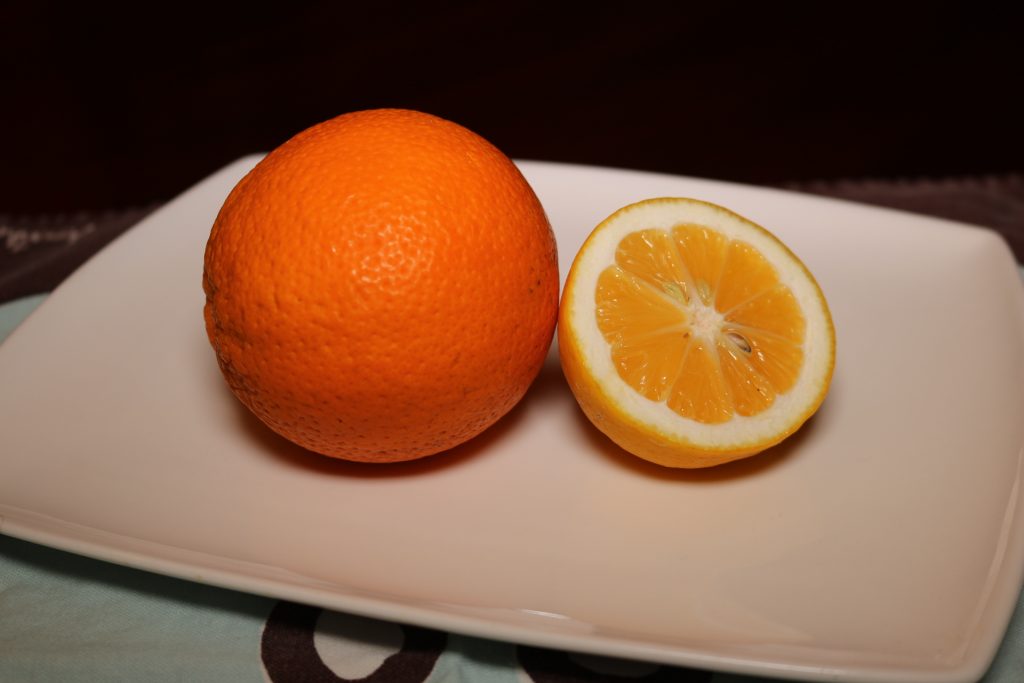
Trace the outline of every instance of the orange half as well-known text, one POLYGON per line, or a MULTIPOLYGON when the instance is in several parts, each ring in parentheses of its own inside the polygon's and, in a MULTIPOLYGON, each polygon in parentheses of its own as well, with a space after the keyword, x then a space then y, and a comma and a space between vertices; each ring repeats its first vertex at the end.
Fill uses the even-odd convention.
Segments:
POLYGON ((765 229, 722 207, 691 199, 663 198, 643 201, 621 209, 597 226, 580 250, 569 273, 561 301, 558 334, 562 366, 573 393, 589 420, 623 448, 642 458, 673 467, 704 467, 755 454, 793 434, 820 407, 830 384, 835 358, 835 332, 825 297, 809 270, 783 243, 765 229))

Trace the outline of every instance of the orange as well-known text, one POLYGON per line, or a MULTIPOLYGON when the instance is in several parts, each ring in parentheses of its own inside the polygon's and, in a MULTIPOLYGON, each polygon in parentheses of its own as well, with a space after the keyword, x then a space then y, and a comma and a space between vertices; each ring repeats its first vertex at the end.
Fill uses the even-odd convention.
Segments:
POLYGON ((620 209, 594 229, 575 258, 563 292, 558 327, 559 350, 566 379, 584 412, 599 429, 631 454, 672 467, 706 467, 753 455, 788 438, 818 410, 829 389, 835 361, 835 332, 827 302, 815 278, 795 254, 769 231, 722 207, 691 199, 658 197, 620 209))
POLYGON ((306 448, 332 457, 373 462, 409 460, 444 451, 481 433, 516 405, 538 373, 550 344, 557 315, 559 281, 555 239, 539 200, 516 166, 493 145, 464 127, 431 115, 407 110, 371 110, 342 115, 301 132, 265 157, 229 194, 214 223, 206 249, 204 275, 206 329, 226 381, 239 400, 275 432, 306 448))

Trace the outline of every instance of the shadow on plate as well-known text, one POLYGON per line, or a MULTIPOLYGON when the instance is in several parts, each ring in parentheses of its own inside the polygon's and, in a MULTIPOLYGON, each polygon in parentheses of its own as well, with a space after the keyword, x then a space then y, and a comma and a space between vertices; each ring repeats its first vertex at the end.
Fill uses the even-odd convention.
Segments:
POLYGON ((291 466, 329 475, 365 478, 379 478, 423 476, 457 466, 470 460, 482 457, 519 427, 528 411, 538 409, 539 404, 548 402, 560 392, 567 391, 557 359, 549 355, 537 377, 522 400, 493 425, 465 443, 443 452, 411 461, 381 464, 352 462, 319 454, 292 443, 269 428, 241 403, 230 391, 224 382, 220 381, 222 390, 236 409, 239 429, 252 442, 254 452, 274 458, 291 466))
POLYGON ((430 475, 481 457, 519 428, 528 412, 550 410, 553 403, 567 401, 572 403, 573 425, 594 454, 633 474, 662 480, 699 483, 725 482, 764 474, 797 457, 819 421, 819 416, 828 411, 829 402, 796 433, 781 443, 756 455, 706 469, 679 469, 664 467, 636 457, 619 447, 596 428, 576 405, 561 370, 554 346, 536 379, 522 400, 500 420, 473 439, 446 451, 412 461, 382 464, 352 462, 326 456, 304 449, 279 435, 264 424, 233 396, 222 380, 220 385, 237 412, 240 429, 253 444, 255 451, 291 466, 329 475, 364 478, 386 478, 430 475))

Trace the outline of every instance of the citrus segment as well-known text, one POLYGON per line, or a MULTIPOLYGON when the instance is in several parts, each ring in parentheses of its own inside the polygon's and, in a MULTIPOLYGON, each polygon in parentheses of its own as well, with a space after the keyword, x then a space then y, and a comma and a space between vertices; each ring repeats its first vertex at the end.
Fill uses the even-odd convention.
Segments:
POLYGON ((774 288, 779 282, 777 270, 751 245, 739 240, 732 240, 728 245, 722 272, 714 293, 714 307, 723 314, 774 288))
POLYGON ((559 345, 566 376, 582 408, 602 430, 636 455, 674 466, 704 466, 752 454, 777 443, 797 429, 821 404, 830 381, 834 359, 834 331, 825 298, 812 276, 792 252, 766 230, 720 207, 695 200, 656 198, 624 208, 598 226, 576 256, 563 293, 559 322, 559 345))
POLYGON ((763 293, 727 310, 722 314, 726 321, 733 324, 775 335, 796 344, 802 343, 806 329, 806 321, 792 292, 782 285, 763 291, 763 293))
POLYGON ((676 248, 686 266, 686 272, 693 283, 694 291, 704 306, 712 305, 714 285, 719 281, 728 246, 725 237, 695 224, 681 224, 674 227, 671 231, 676 243, 676 248))
POLYGON ((673 390, 668 402, 668 407, 682 416, 706 423, 717 423, 726 421, 731 417, 730 400, 718 363, 717 354, 713 352, 706 340, 694 340, 689 342, 685 351, 684 361, 673 383, 673 390))

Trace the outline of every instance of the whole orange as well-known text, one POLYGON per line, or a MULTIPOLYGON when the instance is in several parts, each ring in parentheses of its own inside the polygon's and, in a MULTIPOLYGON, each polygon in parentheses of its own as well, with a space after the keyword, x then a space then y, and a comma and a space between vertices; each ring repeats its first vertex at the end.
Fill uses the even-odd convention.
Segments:
POLYGON ((517 404, 537 375, 550 346, 557 314, 559 282, 555 238, 538 198, 514 164, 492 144, 462 126, 428 114, 406 110, 384 109, 345 114, 303 131, 267 155, 229 194, 213 226, 204 257, 205 325, 223 373, 235 396, 270 428, 303 447, 330 456, 358 461, 385 462, 415 459, 449 449, 484 431, 517 404))

